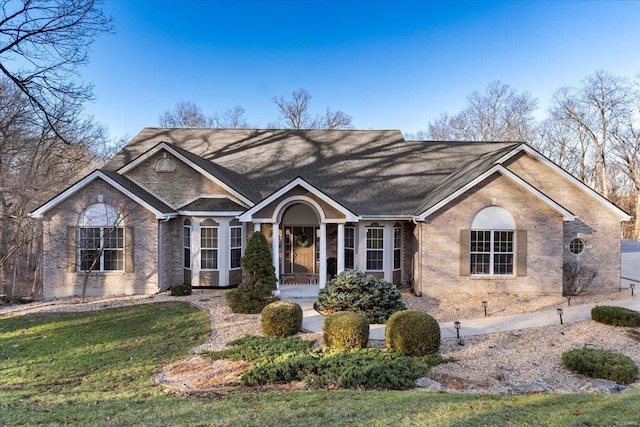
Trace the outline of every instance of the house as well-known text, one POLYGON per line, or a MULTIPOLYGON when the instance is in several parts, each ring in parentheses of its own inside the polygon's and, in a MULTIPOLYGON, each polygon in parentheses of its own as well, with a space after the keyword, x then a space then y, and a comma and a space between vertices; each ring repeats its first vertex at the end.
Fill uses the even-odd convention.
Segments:
POLYGON ((525 143, 408 141, 396 130, 329 130, 187 129, 145 128, 102 168, 91 173, 31 213, 43 221, 43 295, 48 298, 79 294, 86 277, 87 295, 156 293, 183 282, 195 286, 231 287, 243 281, 240 260, 250 234, 261 229, 271 246, 279 287, 291 283, 317 283, 322 289, 332 274, 349 269, 362 270, 398 285, 410 284, 418 295, 464 292, 562 293, 564 263, 578 262, 598 271, 590 291, 601 292, 619 289, 621 221, 629 221, 629 215, 525 143))

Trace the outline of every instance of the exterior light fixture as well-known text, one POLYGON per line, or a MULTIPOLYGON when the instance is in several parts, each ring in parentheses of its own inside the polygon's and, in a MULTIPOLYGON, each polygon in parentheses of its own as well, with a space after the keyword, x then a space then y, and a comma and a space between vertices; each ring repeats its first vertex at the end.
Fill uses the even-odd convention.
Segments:
POLYGON ((557 311, 558 316, 559 315, 560 319, 560 323, 562 326, 563 322, 563 310, 562 308, 558 308, 557 311))
POLYGON ((631 296, 635 296, 634 295, 635 284, 631 283, 629 286, 629 287, 631 290, 631 296))
POLYGON ((460 338, 460 333, 459 333, 461 326, 461 322, 459 321, 454 321, 454 326, 456 330, 457 339, 459 340, 460 338))
POLYGON ((484 316, 487 317, 487 312, 488 302, 486 301, 482 301, 482 306, 484 310, 484 316))

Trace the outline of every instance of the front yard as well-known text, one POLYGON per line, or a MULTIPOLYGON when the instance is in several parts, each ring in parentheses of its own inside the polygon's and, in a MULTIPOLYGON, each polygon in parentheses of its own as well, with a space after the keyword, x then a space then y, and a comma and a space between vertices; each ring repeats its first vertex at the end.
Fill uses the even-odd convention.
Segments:
POLYGON ((638 390, 618 395, 548 394, 509 396, 428 393, 423 391, 391 392, 323 391, 288 391, 272 389, 247 389, 231 392, 215 392, 189 397, 170 394, 151 384, 150 377, 166 364, 185 357, 191 348, 204 342, 210 334, 210 323, 204 312, 178 302, 139 305, 96 312, 61 314, 35 314, 0 318, 0 425, 82 425, 109 426, 154 425, 242 426, 251 425, 365 425, 369 426, 414 425, 631 425, 638 422, 637 414, 638 390))

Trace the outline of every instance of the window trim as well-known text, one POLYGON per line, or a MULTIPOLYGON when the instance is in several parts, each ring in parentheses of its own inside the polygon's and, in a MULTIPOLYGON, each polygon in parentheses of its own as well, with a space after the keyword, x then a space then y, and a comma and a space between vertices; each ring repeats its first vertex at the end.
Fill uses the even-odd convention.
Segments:
POLYGON ((571 255, 578 256, 583 255, 587 247, 586 242, 583 238, 579 237, 573 237, 569 243, 568 248, 571 255), (578 252, 574 252, 572 248, 574 242, 579 242, 581 247, 580 251, 578 252))
POLYGON ((243 244, 242 246, 243 238, 243 230, 242 232, 243 227, 240 225, 231 225, 229 228, 229 270, 237 270, 241 268, 241 261, 239 261, 238 267, 233 267, 232 263, 233 261, 233 255, 232 257, 233 250, 240 250, 240 260, 241 260, 242 254, 243 244), (233 238, 234 240, 233 231, 235 229, 240 230, 240 235, 235 237, 235 238, 240 240, 240 246, 233 246, 233 238))
POLYGON ((125 227, 121 225, 115 226, 77 226, 77 255, 79 271, 86 273, 86 272, 97 273, 121 273, 126 271, 125 262, 125 243, 126 239, 125 234, 125 227), (99 230, 98 242, 100 246, 93 248, 83 247, 82 239, 82 230, 86 230, 89 229, 99 230), (96 251, 94 250, 100 251, 99 264, 96 268, 89 270, 83 269, 83 251, 96 251), (111 269, 105 270, 105 256, 108 251, 114 251, 121 254, 122 268, 120 269, 111 269), (105 229, 115 233, 122 232, 122 237, 116 237, 118 241, 121 241, 121 247, 106 247, 105 245, 107 237, 105 234, 105 229))
POLYGON ((516 238, 516 230, 496 229, 471 229, 469 235, 469 276, 475 276, 486 277, 490 276, 499 277, 511 277, 516 276, 516 254, 517 252, 515 236, 516 238), (495 252, 495 239, 496 233, 502 233, 500 232, 511 233, 511 251, 507 252, 495 252), (473 250, 473 238, 474 234, 479 232, 489 232, 489 252, 473 250), (511 265, 511 272, 507 273, 495 273, 495 255, 511 255, 511 262, 506 265, 511 265), (489 273, 475 273, 473 267, 479 263, 473 261, 474 255, 486 255, 489 255, 489 273))
POLYGON ((191 239, 191 229, 192 231, 190 220, 187 224, 187 219, 183 224, 183 241, 182 239, 183 245, 183 269, 187 270, 191 270, 192 268, 191 239), (187 250, 189 255, 187 260, 187 250), (186 244, 188 239, 188 245, 186 244))
POLYGON ((402 269, 402 227, 395 226, 393 229, 393 263, 392 268, 393 266, 393 271, 397 271, 402 269), (396 268, 396 253, 398 253, 398 265, 396 268), (396 247, 396 242, 398 244, 396 247), (395 234, 398 233, 398 236, 395 234), (398 239, 395 238, 398 237, 398 239))
POLYGON ((356 263, 356 226, 345 226, 344 228, 345 232, 344 237, 344 270, 354 270, 356 263), (352 264, 347 266, 347 251, 350 251, 352 255, 351 260, 352 264), (349 238, 347 229, 351 232, 350 238, 352 246, 348 246, 347 242, 349 238))
POLYGON ((365 226, 366 243, 365 248, 366 248, 365 261, 365 271, 374 272, 385 272, 384 239, 384 235, 385 227, 381 226, 365 226), (370 269, 369 266, 370 261, 369 256, 373 252, 381 254, 380 260, 376 259, 375 262, 380 262, 381 264, 379 269, 370 269), (374 239, 369 235, 369 231, 378 231, 381 233, 380 236, 375 237, 376 241, 381 242, 381 248, 370 248, 369 243, 374 239))
POLYGON ((220 236, 219 231, 219 225, 200 225, 200 271, 219 271, 219 240, 220 236), (203 244, 203 231, 208 229, 215 230, 216 232, 215 238, 216 246, 209 247, 203 244), (213 252, 214 256, 212 259, 215 261, 215 268, 207 268, 203 267, 204 258, 203 255, 205 251, 209 251, 213 252))

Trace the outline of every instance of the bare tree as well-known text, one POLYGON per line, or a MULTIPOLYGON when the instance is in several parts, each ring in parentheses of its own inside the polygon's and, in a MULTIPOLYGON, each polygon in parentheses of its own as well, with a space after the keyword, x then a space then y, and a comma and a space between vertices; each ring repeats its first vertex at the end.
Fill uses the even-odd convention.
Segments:
POLYGON ((90 118, 84 117, 76 110, 77 106, 68 106, 66 111, 60 111, 59 115, 65 117, 65 123, 54 121, 59 133, 63 134, 67 143, 63 143, 46 121, 40 119, 26 96, 9 79, 0 79, 0 230, 0 282, 4 287, 9 281, 12 297, 18 284, 22 290, 28 280, 35 280, 40 267, 41 232, 39 222, 27 217, 29 212, 53 196, 80 175, 86 173, 94 164, 95 155, 93 149, 105 136, 105 129, 90 118))
POLYGON ((492 81, 487 87, 484 93, 474 91, 466 99, 466 106, 458 113, 450 117, 445 113, 428 125, 430 137, 436 140, 495 141, 530 141, 534 138, 536 125, 533 113, 537 107, 537 101, 527 93, 520 94, 508 85, 498 81, 492 81))
POLYGON ((604 71, 599 71, 593 75, 584 79, 578 88, 565 87, 558 90, 554 96, 554 106, 551 111, 552 118, 565 124, 569 132, 585 137, 589 148, 584 153, 584 157, 591 156, 596 177, 594 185, 606 198, 612 196, 610 179, 612 175, 609 170, 612 165, 611 151, 614 137, 623 122, 630 112, 630 89, 626 79, 614 76, 604 71))
POLYGON ((215 113, 213 116, 213 121, 216 128, 223 128, 227 129, 232 128, 245 128, 252 127, 247 123, 246 113, 245 109, 239 105, 234 106, 225 110, 221 113, 215 113))
POLYGON ((90 84, 77 84, 74 80, 78 75, 78 68, 87 63, 90 46, 100 34, 112 31, 111 19, 103 14, 100 0, 7 0, 2 2, 0 17, 0 72, 15 84, 46 122, 57 137, 64 140, 60 125, 69 122, 69 117, 64 114, 70 104, 76 107, 93 96, 90 84), (58 108, 61 103, 67 104, 65 108, 58 108))
POLYGON ((290 99, 285 99, 283 95, 272 99, 280 114, 280 118, 284 124, 284 128, 297 129, 348 129, 352 128, 352 117, 339 110, 334 112, 327 108, 324 115, 316 115, 314 118, 309 111, 309 104, 312 97, 310 93, 305 89, 299 89, 292 92, 290 99))
POLYGON ((565 262, 563 266, 563 295, 567 300, 570 307, 572 297, 586 293, 598 274, 597 270, 589 266, 583 264, 577 261, 570 262, 565 262))
POLYGON ((200 107, 193 102, 184 100, 176 103, 176 104, 173 110, 166 110, 159 118, 159 123, 161 127, 182 128, 209 128, 214 127, 215 121, 213 117, 207 116, 203 113, 200 107))

